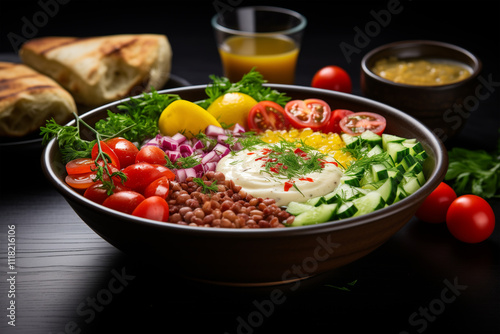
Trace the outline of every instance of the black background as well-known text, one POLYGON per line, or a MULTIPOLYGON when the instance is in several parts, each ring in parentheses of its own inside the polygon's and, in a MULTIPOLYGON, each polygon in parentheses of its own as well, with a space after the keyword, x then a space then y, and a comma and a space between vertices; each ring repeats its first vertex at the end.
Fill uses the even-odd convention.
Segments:
MULTIPOLYGON (((45 180, 39 166, 39 151, 2 152, 0 166, 0 217, 1 223, 0 245, 4 243, 8 224, 15 224, 18 231, 18 327, 6 326, 5 310, 0 313, 1 333, 51 333, 70 332, 74 322, 83 333, 225 333, 382 333, 497 333, 500 329, 500 264, 499 257, 500 235, 498 227, 490 239, 478 245, 467 245, 454 240, 443 225, 428 225, 413 219, 387 243, 366 257, 331 273, 304 281, 298 290, 290 291, 290 286, 280 287, 286 296, 285 302, 263 311, 258 308, 269 298, 272 288, 235 288, 215 286, 189 281, 177 276, 168 276, 143 262, 149 256, 138 251, 139 259, 130 258, 109 245, 88 228, 45 180), (92 321, 76 312, 78 306, 108 287, 113 270, 125 272, 134 277, 92 321), (446 283, 455 281, 466 287, 434 317, 418 316, 419 323, 410 323, 408 317, 424 308, 437 307, 446 283), (347 287, 350 292, 333 287, 347 287)), ((43 23, 43 3, 57 3, 53 1, 4 1, 0 3, 0 52, 3 57, 12 56, 16 49, 7 36, 22 36, 27 22, 40 24, 29 38, 53 35, 88 36, 124 33, 160 33, 168 35, 173 51, 172 72, 194 84, 206 84, 210 74, 223 74, 209 21, 218 9, 256 4, 275 5, 297 10, 309 19, 298 63, 296 84, 308 86, 315 72, 324 65, 337 65, 347 69, 353 80, 353 93, 360 95, 359 66, 362 56, 374 47, 393 41, 413 39, 428 39, 448 42, 465 48, 477 55, 483 62, 483 76, 500 83, 500 6, 498 1, 399 1, 401 12, 390 16, 390 22, 375 33, 349 62, 338 47, 342 41, 354 45, 357 27, 362 30, 393 1, 148 1, 92 1, 74 0, 51 7, 52 12, 43 23)), ((491 150, 496 149, 499 124, 499 96, 497 87, 471 116, 461 135, 445 145, 491 150)), ((6 308, 4 268, 6 250, 1 245, 0 261, 0 311, 6 308)), ((500 216, 500 203, 497 199, 489 201, 500 216)))

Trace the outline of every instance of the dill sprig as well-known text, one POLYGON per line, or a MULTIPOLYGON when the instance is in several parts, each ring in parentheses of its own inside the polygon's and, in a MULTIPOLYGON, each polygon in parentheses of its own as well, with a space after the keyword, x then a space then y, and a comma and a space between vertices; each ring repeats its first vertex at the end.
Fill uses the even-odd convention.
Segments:
POLYGON ((206 184, 204 180, 200 178, 193 178, 193 182, 194 182, 197 184, 202 187, 201 191, 206 194, 212 192, 218 192, 217 180, 214 180, 210 185, 206 184))

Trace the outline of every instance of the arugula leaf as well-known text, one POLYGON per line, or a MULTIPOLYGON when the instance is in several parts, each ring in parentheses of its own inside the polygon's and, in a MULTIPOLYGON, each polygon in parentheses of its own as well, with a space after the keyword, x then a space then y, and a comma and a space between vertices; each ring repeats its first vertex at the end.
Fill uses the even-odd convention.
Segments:
POLYGON ((291 99, 285 93, 281 93, 268 87, 264 87, 263 84, 267 82, 260 73, 253 69, 251 71, 244 75, 240 81, 232 84, 229 79, 225 77, 220 77, 213 75, 209 76, 213 83, 208 84, 205 91, 208 97, 207 99, 195 102, 197 104, 206 109, 219 97, 227 93, 239 92, 249 95, 259 102, 264 100, 273 101, 283 106, 291 99))

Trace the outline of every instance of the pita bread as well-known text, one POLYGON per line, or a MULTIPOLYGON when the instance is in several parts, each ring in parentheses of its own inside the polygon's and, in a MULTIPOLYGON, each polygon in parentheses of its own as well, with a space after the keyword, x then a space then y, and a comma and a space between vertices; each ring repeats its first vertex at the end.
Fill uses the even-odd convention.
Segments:
POLYGON ((167 37, 163 35, 147 34, 139 35, 119 35, 83 38, 69 37, 47 37, 30 40, 21 47, 20 56, 24 63, 49 76, 58 82, 72 94, 77 103, 89 106, 97 106, 147 91, 152 87, 160 90, 170 77, 172 51, 167 37))
POLYGON ((28 67, 22 64, 4 62, 0 62, 0 136, 19 137, 24 136, 39 129, 42 126, 46 124, 46 120, 53 118, 58 124, 64 124, 72 118, 72 113, 77 111, 76 105, 72 96, 57 83, 48 77, 39 73, 28 67))

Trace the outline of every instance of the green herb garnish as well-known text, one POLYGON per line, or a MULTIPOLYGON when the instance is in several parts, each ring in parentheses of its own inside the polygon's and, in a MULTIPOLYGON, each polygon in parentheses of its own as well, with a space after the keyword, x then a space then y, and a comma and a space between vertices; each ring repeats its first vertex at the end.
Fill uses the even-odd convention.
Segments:
POLYGON ((158 124, 158 120, 163 110, 173 101, 180 99, 179 95, 171 94, 160 94, 155 90, 151 88, 151 93, 144 93, 140 98, 133 98, 117 106, 118 110, 123 111, 119 113, 108 111, 108 118, 99 120, 95 125, 95 129, 103 135, 111 135, 127 128, 130 130, 121 133, 124 138, 132 142, 141 143, 148 138, 153 138, 159 133, 158 124))
POLYGON ((169 158, 167 156, 166 159, 166 166, 170 169, 185 169, 194 167, 200 164, 201 162, 201 157, 196 155, 192 155, 184 157, 179 157, 175 162, 171 162, 169 158))
POLYGON ((225 77, 220 77, 213 75, 209 76, 213 83, 208 84, 205 91, 208 97, 207 99, 196 102, 197 104, 206 109, 219 97, 227 93, 239 92, 249 95, 259 102, 264 100, 273 101, 283 106, 291 99, 285 93, 281 93, 268 87, 264 87, 263 84, 267 82, 260 73, 253 69, 251 71, 245 74, 239 82, 231 83, 229 79, 225 77))
POLYGON ((42 143, 45 144, 53 138, 56 138, 61 151, 63 163, 66 163, 76 158, 91 158, 93 147, 97 144, 98 151, 94 161, 96 168, 91 170, 96 171, 96 179, 102 182, 103 186, 107 191, 108 195, 112 194, 115 186, 112 180, 113 177, 119 177, 123 183, 127 178, 125 174, 121 171, 111 172, 109 166, 111 159, 101 148, 101 140, 118 136, 129 129, 125 128, 112 135, 106 135, 101 133, 94 129, 84 121, 75 113, 74 114, 76 121, 76 126, 65 126, 57 124, 53 119, 47 122, 45 127, 41 127, 41 133, 43 137, 42 143), (95 140, 83 140, 80 135, 81 131, 81 124, 95 136, 95 140), (98 162, 103 161, 102 165, 98 162), (107 174, 107 180, 104 179, 107 174))
POLYGON ((209 185, 208 185, 200 178, 193 178, 193 182, 194 182, 200 186, 202 187, 202 192, 206 194, 212 192, 218 192, 217 180, 215 180, 209 185))
POLYGON ((445 180, 449 182, 452 187, 458 195, 469 194, 473 194, 485 198, 500 197, 500 142, 496 152, 488 152, 484 150, 471 150, 455 147, 448 151, 449 164, 445 180))

